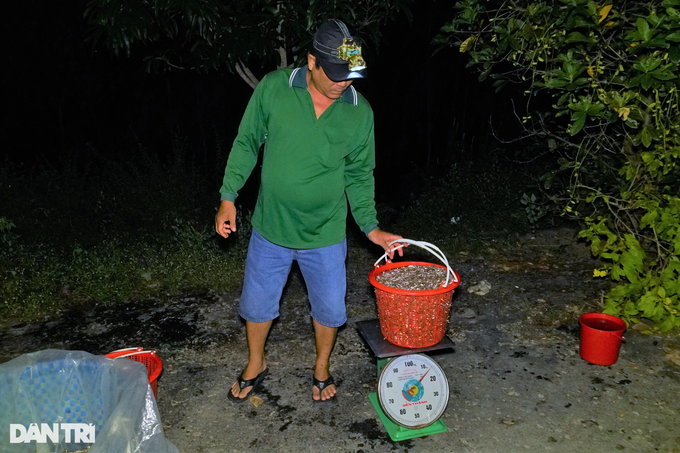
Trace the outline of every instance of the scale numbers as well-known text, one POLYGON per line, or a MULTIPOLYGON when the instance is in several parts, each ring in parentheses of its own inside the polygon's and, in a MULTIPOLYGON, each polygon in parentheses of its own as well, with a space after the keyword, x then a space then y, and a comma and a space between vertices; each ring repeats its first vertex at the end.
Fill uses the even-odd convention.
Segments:
POLYGON ((392 358, 383 368, 379 378, 378 387, 378 395, 381 407, 386 415, 396 424, 413 429, 426 427, 437 421, 441 416, 446 408, 449 396, 448 382, 441 367, 433 360, 421 353, 392 358))

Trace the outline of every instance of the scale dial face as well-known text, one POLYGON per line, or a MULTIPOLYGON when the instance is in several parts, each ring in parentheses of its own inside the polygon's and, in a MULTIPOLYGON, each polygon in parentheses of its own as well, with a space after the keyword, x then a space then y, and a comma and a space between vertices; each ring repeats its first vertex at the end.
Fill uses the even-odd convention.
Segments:
POLYGON ((449 397, 448 381, 441 367, 433 360, 423 354, 413 354, 396 357, 389 361, 382 370, 378 382, 378 395, 381 407, 386 415, 397 424, 412 429, 423 428, 436 422, 446 409, 449 397))

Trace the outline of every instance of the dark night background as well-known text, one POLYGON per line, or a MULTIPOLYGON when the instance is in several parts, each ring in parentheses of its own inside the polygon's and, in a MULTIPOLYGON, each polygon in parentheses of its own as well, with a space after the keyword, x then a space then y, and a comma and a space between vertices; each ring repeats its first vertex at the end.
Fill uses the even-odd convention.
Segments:
MULTIPOLYGON (((208 171, 216 165, 223 166, 217 155, 218 146, 228 150, 252 90, 240 77, 225 70, 205 74, 177 71, 148 75, 140 48, 129 58, 117 58, 101 45, 95 48, 85 40, 87 29, 83 14, 88 1, 51 2, 28 0, 6 4, 1 20, 6 48, 3 54, 3 112, 0 141, 8 160, 32 166, 83 162, 96 156, 100 160, 134 159, 140 146, 162 157, 171 150, 175 136, 184 139, 196 163, 208 171)), ((452 3, 447 1, 421 1, 411 7, 415 17, 410 24, 404 17, 384 27, 384 39, 379 49, 368 49, 369 77, 354 84, 373 105, 376 121, 378 196, 406 196, 417 192, 422 177, 438 177, 455 162, 485 162, 494 148, 488 119, 495 112, 508 112, 506 95, 495 95, 489 81, 480 84, 472 70, 465 68, 467 56, 459 53, 457 48, 446 48, 435 54, 431 41, 441 26, 453 17, 452 3)), ((511 129, 516 124, 513 115, 497 115, 493 116, 495 130, 511 129)), ((273 68, 263 68, 251 63, 250 67, 259 78, 273 68)))

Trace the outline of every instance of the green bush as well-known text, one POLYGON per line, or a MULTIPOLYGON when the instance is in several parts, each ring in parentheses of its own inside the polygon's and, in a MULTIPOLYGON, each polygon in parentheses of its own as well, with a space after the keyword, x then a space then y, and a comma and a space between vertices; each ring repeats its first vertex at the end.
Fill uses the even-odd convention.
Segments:
POLYGON ((463 0, 456 4, 458 12, 454 20, 443 28, 436 41, 443 45, 455 45, 470 56, 470 64, 479 67, 481 80, 492 77, 496 88, 513 85, 527 94, 527 112, 523 124, 526 138, 534 141, 536 151, 553 153, 558 167, 544 176, 544 186, 547 191, 560 179, 567 192, 551 194, 554 200, 565 204, 564 213, 583 220, 581 236, 590 242, 593 254, 605 260, 605 265, 594 273, 598 276, 609 275, 618 285, 607 295, 605 311, 634 322, 643 317, 655 321, 660 329, 667 330, 680 326, 680 197, 680 80, 677 75, 680 58, 680 0, 627 1, 597 3, 591 0, 561 0, 557 2, 463 0))

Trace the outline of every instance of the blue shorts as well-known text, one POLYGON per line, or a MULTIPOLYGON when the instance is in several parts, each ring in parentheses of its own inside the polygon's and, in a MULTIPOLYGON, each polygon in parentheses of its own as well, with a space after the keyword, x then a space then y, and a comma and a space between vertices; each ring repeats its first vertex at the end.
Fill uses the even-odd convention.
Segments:
POLYGON ((346 285, 346 273, 345 264, 347 249, 346 239, 335 245, 311 249, 291 249, 271 243, 253 229, 248 249, 243 290, 238 313, 246 320, 252 322, 264 322, 273 320, 279 316, 279 304, 283 289, 288 279, 293 260, 297 260, 306 285, 311 306, 311 315, 314 320, 327 327, 339 327, 347 321, 345 305, 346 285))

